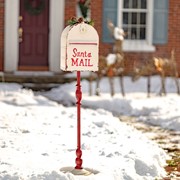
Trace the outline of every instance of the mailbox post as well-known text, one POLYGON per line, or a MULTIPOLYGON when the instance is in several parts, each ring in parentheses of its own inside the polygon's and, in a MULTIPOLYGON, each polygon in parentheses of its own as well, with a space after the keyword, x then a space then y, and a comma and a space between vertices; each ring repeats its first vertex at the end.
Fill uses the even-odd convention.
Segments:
POLYGON ((76 158, 76 167, 74 168, 78 169, 82 169, 82 162, 81 155, 82 157, 81 142, 81 104, 82 94, 80 81, 81 77, 80 75, 80 71, 77 71, 77 83, 76 94, 77 104, 76 102, 77 106, 77 143, 76 158))
POLYGON ((97 32, 94 28, 94 27, 82 21, 78 22, 78 20, 75 24, 67 26, 64 30, 61 35, 61 59, 60 68, 65 71, 76 71, 77 73, 76 95, 77 103, 76 101, 77 109, 77 140, 76 161, 75 159, 76 164, 75 169, 78 170, 82 170, 82 162, 83 162, 81 157, 82 155, 81 144, 81 104, 82 94, 80 80, 81 82, 81 71, 98 71, 98 60, 99 42, 99 38, 97 32))

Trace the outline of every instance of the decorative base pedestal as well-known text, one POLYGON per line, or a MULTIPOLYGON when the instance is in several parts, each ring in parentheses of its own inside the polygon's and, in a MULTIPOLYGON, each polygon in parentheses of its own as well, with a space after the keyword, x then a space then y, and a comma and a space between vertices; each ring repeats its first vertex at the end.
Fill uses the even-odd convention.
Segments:
POLYGON ((99 172, 89 168, 77 169, 76 169, 73 167, 64 167, 59 170, 64 173, 65 173, 69 172, 73 174, 74 175, 80 175, 87 176, 92 174, 96 174, 99 173, 99 172))
POLYGON ((87 176, 93 173, 85 169, 74 169, 70 172, 75 175, 82 175, 87 176))

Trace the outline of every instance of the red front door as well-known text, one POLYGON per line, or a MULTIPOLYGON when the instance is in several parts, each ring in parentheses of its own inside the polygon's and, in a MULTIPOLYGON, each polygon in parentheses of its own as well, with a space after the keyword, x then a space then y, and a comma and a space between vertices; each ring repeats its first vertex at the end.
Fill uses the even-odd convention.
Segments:
POLYGON ((20 0, 20 6, 19 27, 19 65, 18 69, 21 70, 48 70, 48 36, 49 30, 48 32, 49 26, 49 0, 20 0))

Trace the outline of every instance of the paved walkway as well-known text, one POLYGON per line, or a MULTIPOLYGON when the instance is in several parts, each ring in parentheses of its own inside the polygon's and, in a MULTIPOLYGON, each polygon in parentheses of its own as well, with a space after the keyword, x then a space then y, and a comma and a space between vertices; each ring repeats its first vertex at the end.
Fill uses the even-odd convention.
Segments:
POLYGON ((144 133, 148 138, 157 142, 162 149, 163 149, 170 155, 171 159, 172 160, 168 160, 167 163, 168 164, 165 168, 167 172, 167 177, 165 177, 161 180, 180 180, 180 132, 178 132, 161 128, 161 127, 148 124, 143 123, 145 122, 136 121, 136 117, 120 116, 120 120, 134 127, 144 133))

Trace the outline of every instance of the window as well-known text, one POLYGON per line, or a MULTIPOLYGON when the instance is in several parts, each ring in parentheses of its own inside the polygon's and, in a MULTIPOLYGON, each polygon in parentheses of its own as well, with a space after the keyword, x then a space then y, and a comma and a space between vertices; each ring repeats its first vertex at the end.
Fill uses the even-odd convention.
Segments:
POLYGON ((147 4, 146 0, 125 0, 127 1, 123 1, 123 5, 122 20, 122 27, 127 34, 125 38, 128 39, 134 39, 138 40, 139 39, 143 40, 146 39, 146 29, 147 23, 146 19, 147 15, 147 4))
POLYGON ((122 28, 125 32, 126 34, 125 39, 123 43, 123 49, 126 51, 153 51, 156 49, 155 48, 152 44, 152 33, 153 29, 152 25, 153 13, 153 0, 119 0, 118 3, 118 26, 122 28))
POLYGON ((168 43, 168 38, 169 4, 169 0, 103 0, 103 8, 102 39, 103 43, 113 43, 114 41, 111 35, 107 26, 107 20, 111 20, 116 27, 123 28, 127 33, 127 34, 123 43, 123 51, 155 51, 155 47, 152 45, 164 45, 168 43))

